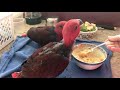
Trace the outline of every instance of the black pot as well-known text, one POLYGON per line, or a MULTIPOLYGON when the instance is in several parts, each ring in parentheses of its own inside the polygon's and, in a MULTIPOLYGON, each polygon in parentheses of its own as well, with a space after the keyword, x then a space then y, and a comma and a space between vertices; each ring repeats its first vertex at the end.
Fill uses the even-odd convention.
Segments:
POLYGON ((42 18, 40 17, 35 17, 33 18, 24 18, 26 19, 26 23, 30 25, 40 24, 42 20, 42 18))

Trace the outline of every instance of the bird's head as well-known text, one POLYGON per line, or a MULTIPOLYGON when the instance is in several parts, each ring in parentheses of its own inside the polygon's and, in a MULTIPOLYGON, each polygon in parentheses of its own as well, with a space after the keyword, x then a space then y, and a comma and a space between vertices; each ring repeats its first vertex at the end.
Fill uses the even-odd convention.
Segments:
POLYGON ((57 23, 55 27, 55 32, 56 32, 58 37, 58 41, 62 40, 63 39, 62 32, 64 26, 67 21, 61 21, 57 23))
POLYGON ((62 31, 64 44, 67 46, 69 46, 73 45, 74 41, 79 34, 80 32, 80 22, 82 22, 78 19, 71 19, 67 22, 66 22, 64 26, 62 31))

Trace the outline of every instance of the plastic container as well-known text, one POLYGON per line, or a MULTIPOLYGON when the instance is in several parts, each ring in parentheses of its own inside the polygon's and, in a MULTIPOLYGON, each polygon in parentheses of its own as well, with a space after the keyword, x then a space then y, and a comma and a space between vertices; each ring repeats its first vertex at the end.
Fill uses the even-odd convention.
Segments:
POLYGON ((3 48, 7 45, 14 40, 14 32, 13 19, 13 13, 7 12, 0 12, 0 50, 3 48))

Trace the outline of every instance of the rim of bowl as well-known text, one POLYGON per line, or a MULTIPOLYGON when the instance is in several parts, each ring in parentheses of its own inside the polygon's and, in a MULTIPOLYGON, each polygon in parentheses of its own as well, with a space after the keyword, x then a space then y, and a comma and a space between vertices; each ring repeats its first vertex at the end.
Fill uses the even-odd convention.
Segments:
MULTIPOLYGON (((76 61, 87 65, 97 65, 103 63, 105 60, 106 62, 107 57, 107 53, 103 48, 99 47, 98 48, 104 52, 106 57, 102 62, 94 63, 88 63, 81 61, 77 60, 72 54, 72 56, 76 61)), ((86 43, 83 43, 79 44, 75 45, 75 46, 83 44, 93 45, 97 45, 95 44, 86 43)))

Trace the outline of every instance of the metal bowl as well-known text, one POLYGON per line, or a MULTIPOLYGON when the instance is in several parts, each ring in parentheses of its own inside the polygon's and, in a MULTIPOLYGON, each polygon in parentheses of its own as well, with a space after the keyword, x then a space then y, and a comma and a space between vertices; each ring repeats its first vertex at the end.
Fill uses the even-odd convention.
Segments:
MULTIPOLYGON (((72 56, 74 59, 76 64, 81 68, 87 70, 94 70, 100 67, 105 61, 107 57, 107 53, 104 49, 100 47, 96 48, 98 51, 94 51, 91 55, 92 58, 96 58, 96 60, 92 59, 95 61, 93 62, 87 62, 83 60, 85 59, 78 58, 75 54, 75 50, 79 50, 81 52, 83 50, 88 49, 88 47, 91 48, 97 46, 95 44, 83 43, 76 45, 73 47, 72 56), (101 61, 100 62, 98 57, 98 60, 95 56, 96 54, 99 58, 99 55, 104 55, 104 59, 103 57, 101 61), (93 57, 92 55, 93 53, 93 57)), ((100 57, 101 59, 101 56, 100 57)))

